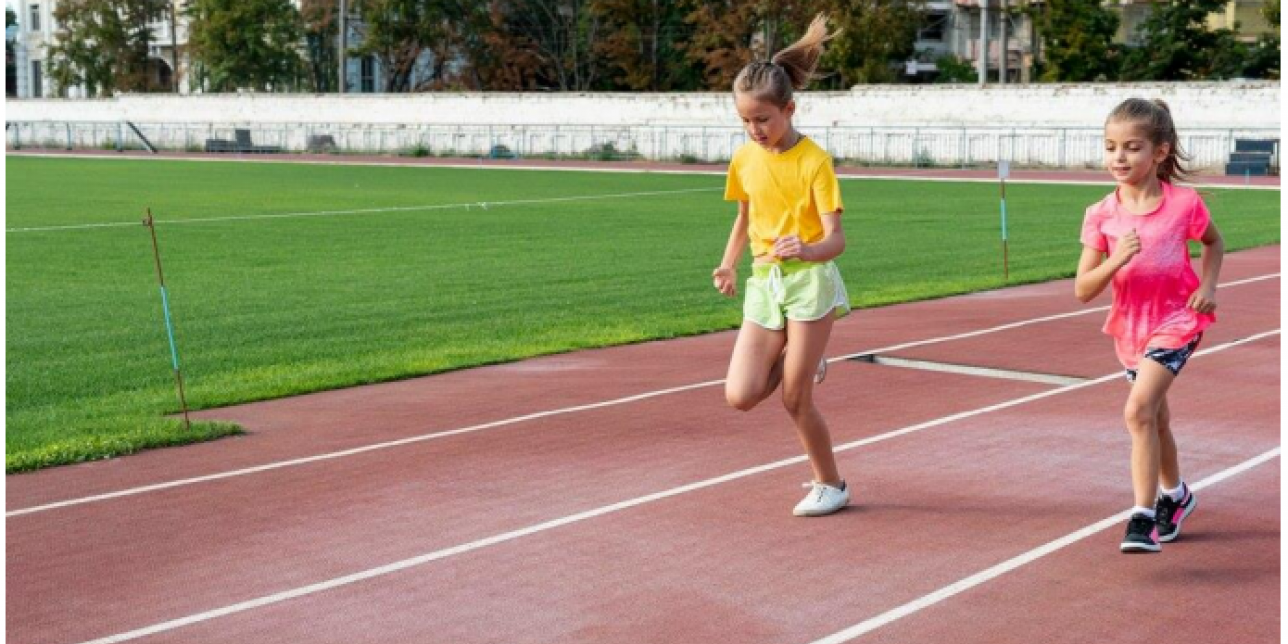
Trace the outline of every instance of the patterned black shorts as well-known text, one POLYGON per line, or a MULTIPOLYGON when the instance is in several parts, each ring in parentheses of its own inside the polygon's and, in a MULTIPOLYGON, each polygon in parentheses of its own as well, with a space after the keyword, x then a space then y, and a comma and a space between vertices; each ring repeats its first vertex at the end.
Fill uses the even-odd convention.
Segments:
MULTIPOLYGON (((1169 370, 1174 376, 1178 375, 1188 360, 1202 341, 1202 332, 1184 347, 1174 349, 1158 348, 1147 349, 1144 357, 1160 364, 1169 370)), ((1129 382, 1135 382, 1137 375, 1137 369, 1126 369, 1126 377, 1129 382)))

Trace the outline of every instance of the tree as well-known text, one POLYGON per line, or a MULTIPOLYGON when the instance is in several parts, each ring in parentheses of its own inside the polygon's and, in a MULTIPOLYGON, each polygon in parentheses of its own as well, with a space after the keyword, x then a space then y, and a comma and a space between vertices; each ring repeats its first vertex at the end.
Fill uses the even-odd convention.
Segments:
POLYGON ((1129 50, 1124 58, 1122 76, 1124 80, 1144 80, 1176 81, 1231 78, 1241 74, 1247 60, 1247 48, 1235 39, 1234 32, 1228 29, 1208 30, 1206 22, 1209 14, 1225 9, 1226 0, 1175 0, 1171 2, 1154 3, 1150 16, 1138 27, 1139 44, 1129 50))
POLYGON ((1271 33, 1262 34, 1255 45, 1251 49, 1247 63, 1242 75, 1253 78, 1280 79, 1280 51, 1281 47, 1280 24, 1280 0, 1267 0, 1262 9, 1263 16, 1274 29, 1271 33))
POLYGON ((896 80, 895 64, 914 56, 917 32, 925 20, 924 2, 920 0, 831 0, 828 10, 833 30, 840 29, 839 35, 830 42, 821 64, 836 73, 832 86, 846 87, 861 83, 888 83, 896 80))
POLYGON ((765 59, 792 42, 800 35, 821 7, 820 3, 765 0, 685 0, 684 5, 688 10, 685 20, 692 28, 685 54, 692 63, 701 68, 706 89, 728 90, 739 72, 747 63, 757 59, 765 59))
POLYGON ((504 30, 538 60, 538 82, 541 87, 569 91, 585 91, 600 88, 604 68, 595 52, 595 44, 606 35, 602 15, 592 10, 592 0, 507 0, 502 13, 507 26, 504 30))
POLYGON ((375 56, 380 62, 384 80, 383 92, 406 92, 411 90, 411 81, 416 64, 432 43, 442 40, 448 32, 447 26, 448 14, 444 2, 421 0, 357 0, 356 7, 361 17, 359 31, 361 35, 360 45, 352 49, 354 54, 375 56))
POLYGON ((1112 80, 1117 78, 1121 61, 1120 52, 1112 40, 1121 23, 1118 15, 1100 3, 1083 0, 1047 0, 1039 4, 1030 4, 1028 9, 1042 44, 1044 55, 1041 80, 1051 82, 1080 82, 1112 80))
POLYGON ((300 9, 304 39, 308 83, 313 92, 326 93, 336 91, 338 76, 337 40, 338 36, 338 0, 301 0, 300 9))
POLYGON ((263 91, 289 88, 297 85, 304 66, 297 47, 304 37, 303 22, 299 12, 290 0, 190 0, 186 12, 190 18, 188 46, 194 73, 192 79, 213 91, 229 92, 243 87, 263 91))
POLYGON ((684 23, 685 12, 677 3, 664 0, 592 0, 591 11, 603 21, 605 37, 592 45, 593 53, 602 58, 613 89, 631 91, 678 91, 699 89, 701 71, 685 56, 684 47, 692 27, 684 23))
POLYGON ((526 91, 547 87, 542 71, 544 64, 535 40, 521 32, 512 16, 518 9, 512 1, 492 0, 485 4, 481 3, 465 14, 460 33, 460 54, 465 63, 455 73, 450 75, 447 82, 478 90, 501 91, 526 91))
POLYGON ((57 4, 53 16, 58 27, 48 52, 49 76, 60 95, 73 86, 83 85, 89 96, 110 95, 120 91, 145 91, 170 88, 154 86, 148 70, 148 51, 153 35, 148 23, 162 17, 166 0, 66 0, 57 4))

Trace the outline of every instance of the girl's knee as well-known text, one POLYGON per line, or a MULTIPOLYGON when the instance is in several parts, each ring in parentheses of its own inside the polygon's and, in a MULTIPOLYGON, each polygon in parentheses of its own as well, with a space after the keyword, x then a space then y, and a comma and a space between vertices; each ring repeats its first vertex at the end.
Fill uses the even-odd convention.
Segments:
POLYGON ((783 394, 782 401, 785 409, 792 417, 796 417, 808 411, 812 406, 812 397, 809 393, 798 390, 785 388, 783 394))
POLYGON ((1155 406, 1144 402, 1133 399, 1129 399, 1124 409, 1123 414, 1124 419, 1129 429, 1133 430, 1151 428, 1155 427, 1158 423, 1157 411, 1155 406))
POLYGON ((760 402, 759 398, 744 390, 726 389, 726 401, 732 407, 740 411, 750 411, 760 402))

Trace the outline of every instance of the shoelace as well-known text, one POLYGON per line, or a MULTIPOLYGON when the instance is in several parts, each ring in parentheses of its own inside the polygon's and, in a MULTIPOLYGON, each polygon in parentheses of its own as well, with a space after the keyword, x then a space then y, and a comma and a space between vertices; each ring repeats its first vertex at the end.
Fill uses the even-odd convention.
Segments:
POLYGON ((815 482, 801 484, 803 488, 813 488, 811 494, 815 495, 815 501, 820 502, 827 489, 840 489, 823 483, 815 482))
POLYGON ((1164 494, 1165 495, 1161 496, 1156 504, 1156 518, 1160 521, 1170 522, 1176 510, 1179 506, 1179 502, 1164 494))
POLYGON ((1129 526, 1129 533, 1136 533, 1142 535, 1149 535, 1154 527, 1155 519, 1138 514, 1132 516, 1129 526))

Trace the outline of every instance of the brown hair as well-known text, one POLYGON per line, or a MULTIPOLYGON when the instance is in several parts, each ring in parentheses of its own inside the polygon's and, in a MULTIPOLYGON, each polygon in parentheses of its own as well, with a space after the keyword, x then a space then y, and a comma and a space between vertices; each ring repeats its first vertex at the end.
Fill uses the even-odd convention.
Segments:
POLYGON ((1138 98, 1133 98, 1124 101, 1114 108, 1106 120, 1106 124, 1116 121, 1131 122, 1143 128, 1148 139, 1156 146, 1166 143, 1170 146, 1168 155, 1157 167, 1157 176, 1161 180, 1173 183, 1178 179, 1187 180, 1193 172, 1181 163, 1190 161, 1190 156, 1181 149, 1178 135, 1167 104, 1163 100, 1156 99, 1152 101, 1138 98))
POLYGON ((792 45, 773 55, 769 62, 757 61, 748 64, 740 71, 733 84, 734 93, 752 94, 768 99, 780 107, 784 107, 793 99, 793 90, 803 89, 816 77, 815 70, 822 52, 824 43, 837 35, 828 33, 826 15, 820 14, 814 18, 803 36, 792 45))

